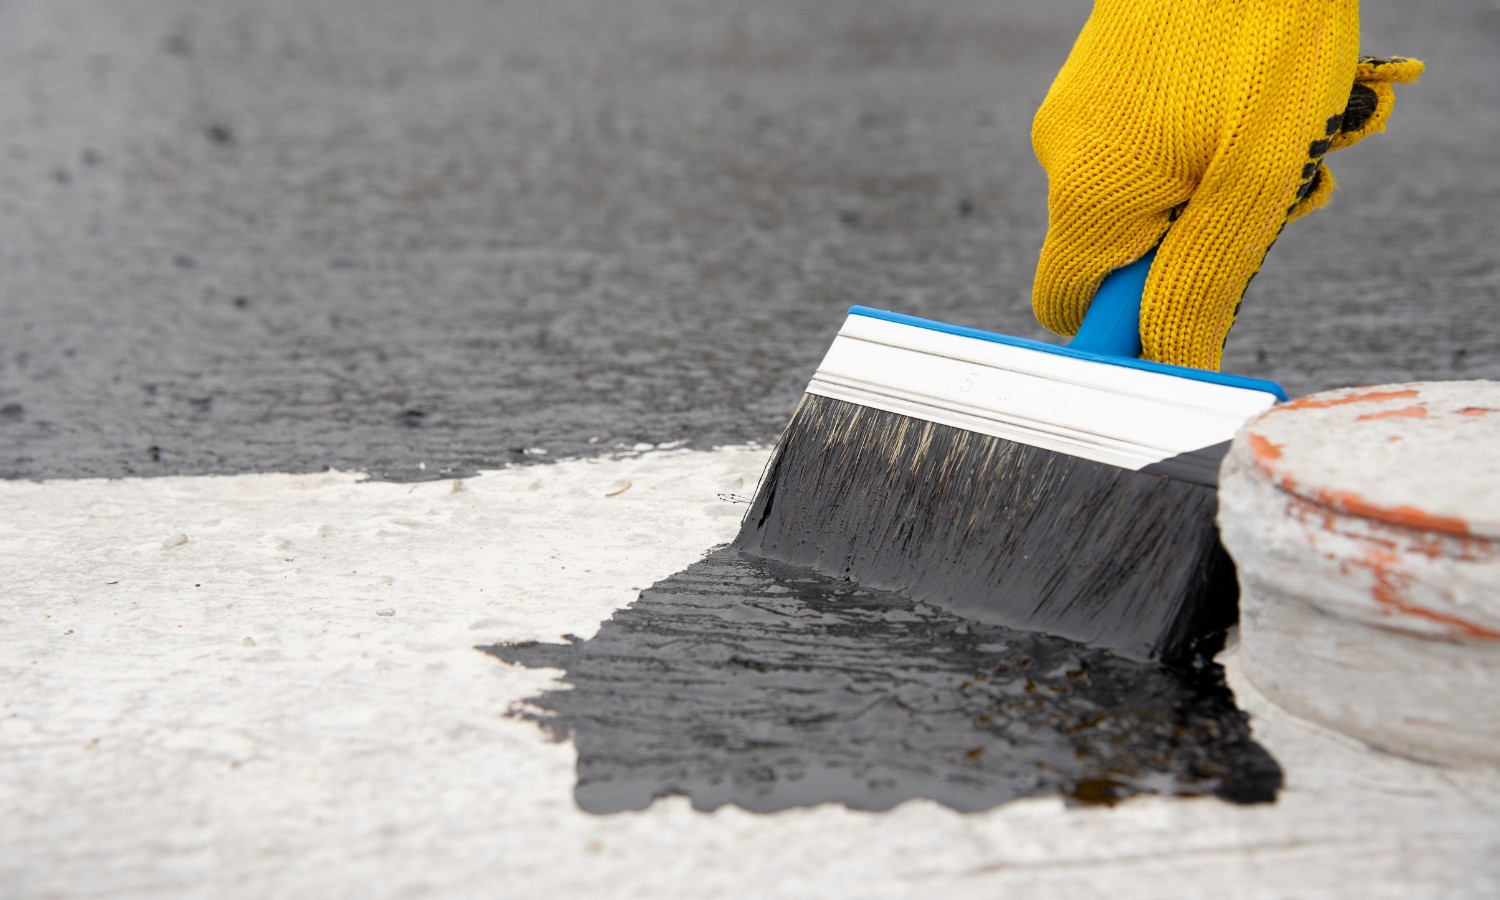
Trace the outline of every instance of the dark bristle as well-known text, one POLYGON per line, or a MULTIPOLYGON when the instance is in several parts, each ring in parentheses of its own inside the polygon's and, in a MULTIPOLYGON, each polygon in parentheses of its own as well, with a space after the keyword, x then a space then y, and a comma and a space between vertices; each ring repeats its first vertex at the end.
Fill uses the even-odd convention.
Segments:
POLYGON ((1137 659, 1178 662, 1208 648, 1236 618, 1236 595, 1232 564, 1220 546, 1215 526, 1216 494, 1212 488, 1134 471, 816 395, 805 395, 782 437, 736 540, 739 549, 936 604, 978 620, 1062 636, 1137 659))

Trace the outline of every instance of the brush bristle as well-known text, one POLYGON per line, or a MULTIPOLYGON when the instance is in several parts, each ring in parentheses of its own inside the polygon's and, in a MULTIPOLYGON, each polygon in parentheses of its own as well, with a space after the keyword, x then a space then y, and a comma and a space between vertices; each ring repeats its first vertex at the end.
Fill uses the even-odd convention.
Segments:
POLYGON ((1032 631, 1044 631, 1139 659, 1177 662, 1205 649, 1236 619, 1236 594, 1232 564, 1220 546, 1214 522, 1215 490, 807 393, 784 432, 736 540, 737 548, 933 603, 976 619, 1032 631))

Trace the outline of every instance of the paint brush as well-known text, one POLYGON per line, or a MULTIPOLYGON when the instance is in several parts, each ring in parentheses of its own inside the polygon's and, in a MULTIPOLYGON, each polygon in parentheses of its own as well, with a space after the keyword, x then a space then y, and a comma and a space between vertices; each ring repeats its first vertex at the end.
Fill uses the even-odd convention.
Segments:
POLYGON ((1246 420, 1287 397, 1273 382, 1138 360, 1141 292, 1153 257, 1149 255, 1105 278, 1073 343, 1060 346, 863 307, 853 307, 778 442, 735 542, 739 549, 930 602, 983 621, 1065 637, 1134 659, 1179 662, 1203 651, 1235 621, 1237 595, 1232 563, 1219 544, 1215 522, 1217 469, 1230 440, 1246 420))

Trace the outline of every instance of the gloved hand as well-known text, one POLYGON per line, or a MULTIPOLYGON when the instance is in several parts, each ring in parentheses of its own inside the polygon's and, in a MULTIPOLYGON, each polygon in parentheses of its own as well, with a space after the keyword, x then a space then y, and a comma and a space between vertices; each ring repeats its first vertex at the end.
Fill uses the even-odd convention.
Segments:
POLYGON ((1414 81, 1423 69, 1418 60, 1358 57, 1358 0, 1096 0, 1092 14, 1037 115, 1033 131, 1034 148, 1049 177, 1049 229, 1034 282, 1033 307, 1040 323, 1059 334, 1074 335, 1102 278, 1161 244, 1144 293, 1141 322, 1142 357, 1216 371, 1243 292, 1285 224, 1326 203, 1333 186, 1322 157, 1383 129, 1393 101, 1392 83, 1414 81))

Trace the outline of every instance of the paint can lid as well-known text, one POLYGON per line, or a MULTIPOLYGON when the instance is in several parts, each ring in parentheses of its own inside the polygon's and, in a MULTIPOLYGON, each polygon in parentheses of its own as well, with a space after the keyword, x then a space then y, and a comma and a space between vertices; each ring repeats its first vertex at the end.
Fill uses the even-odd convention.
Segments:
POLYGON ((1249 424, 1243 437, 1257 468, 1280 489, 1330 512, 1452 537, 1500 538, 1500 383, 1483 381, 1396 384, 1327 391, 1279 405, 1249 424))
POLYGON ((1500 765, 1500 592, 1500 414, 1500 384, 1492 382, 1437 382, 1354 388, 1316 394, 1266 411, 1238 433, 1224 467, 1219 490, 1221 539, 1236 563, 1241 586, 1240 650, 1247 679, 1284 708, 1384 749, 1444 764, 1500 765))

